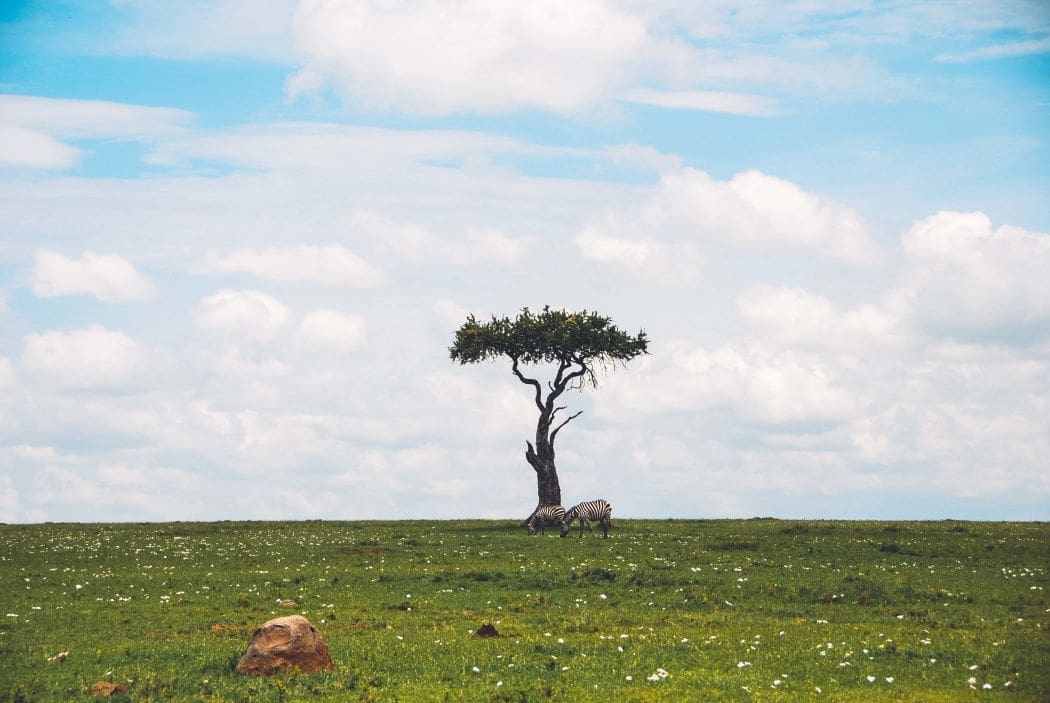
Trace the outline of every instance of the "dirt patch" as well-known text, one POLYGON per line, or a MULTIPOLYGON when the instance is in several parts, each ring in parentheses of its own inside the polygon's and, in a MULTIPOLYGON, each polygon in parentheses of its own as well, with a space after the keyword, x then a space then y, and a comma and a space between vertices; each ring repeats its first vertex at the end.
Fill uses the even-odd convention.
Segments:
POLYGON ((484 624, 475 632, 475 636, 482 638, 491 638, 498 637, 501 635, 496 628, 491 624, 484 624))

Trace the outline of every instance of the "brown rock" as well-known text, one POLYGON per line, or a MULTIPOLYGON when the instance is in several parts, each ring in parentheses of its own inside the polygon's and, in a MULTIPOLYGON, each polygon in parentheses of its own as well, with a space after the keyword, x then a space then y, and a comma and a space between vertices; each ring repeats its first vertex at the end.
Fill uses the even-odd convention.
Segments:
POLYGON ((236 671, 241 674, 259 676, 270 675, 289 668, 296 668, 305 673, 309 673, 331 669, 333 664, 327 645, 316 628, 304 616, 292 615, 270 620, 257 629, 247 650, 237 664, 236 671))
POLYGON ((119 693, 123 693, 127 691, 127 686, 122 683, 115 684, 110 682, 101 681, 94 684, 91 688, 91 694, 96 697, 101 697, 114 695, 119 693))

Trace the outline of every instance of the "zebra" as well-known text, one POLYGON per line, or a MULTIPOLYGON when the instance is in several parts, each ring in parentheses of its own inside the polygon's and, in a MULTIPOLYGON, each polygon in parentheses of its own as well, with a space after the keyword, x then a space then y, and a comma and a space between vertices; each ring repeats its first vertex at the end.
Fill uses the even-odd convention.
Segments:
POLYGON ((611 518, 612 506, 603 499, 581 502, 568 510, 565 514, 565 524, 568 528, 574 520, 580 520, 580 535, 582 539, 584 524, 594 534, 591 521, 598 521, 603 529, 604 537, 608 538, 608 531, 611 524, 611 518))
POLYGON ((556 524, 560 525, 561 535, 563 537, 569 532, 569 527, 565 520, 566 511, 561 505, 553 504, 548 505, 539 505, 526 522, 527 529, 529 535, 534 535, 538 526, 541 533, 545 533, 545 527, 549 524, 556 524))

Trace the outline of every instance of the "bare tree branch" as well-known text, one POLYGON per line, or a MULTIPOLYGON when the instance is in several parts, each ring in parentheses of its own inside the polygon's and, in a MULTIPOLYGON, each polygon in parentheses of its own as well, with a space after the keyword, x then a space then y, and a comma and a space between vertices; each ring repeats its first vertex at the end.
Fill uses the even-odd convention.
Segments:
POLYGON ((516 357, 512 359, 512 370, 522 383, 535 387, 535 404, 542 413, 546 409, 542 401, 542 387, 539 381, 525 377, 520 371, 518 359, 516 357))
POLYGON ((560 429, 570 422, 572 420, 581 415, 584 412, 581 410, 570 416, 561 423, 551 432, 549 441, 552 447, 554 443, 555 438, 560 429))

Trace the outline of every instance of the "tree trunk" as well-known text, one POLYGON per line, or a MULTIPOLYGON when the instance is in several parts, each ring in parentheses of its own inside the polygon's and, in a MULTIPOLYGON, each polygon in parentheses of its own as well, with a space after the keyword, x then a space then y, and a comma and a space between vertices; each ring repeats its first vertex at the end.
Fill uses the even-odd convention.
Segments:
POLYGON ((579 416, 580 412, 573 414, 551 429, 555 416, 565 407, 556 407, 554 402, 575 378, 579 378, 587 369, 581 364, 580 369, 567 375, 565 373, 572 365, 568 362, 562 362, 553 383, 549 384, 550 392, 544 400, 539 381, 522 376, 516 358, 512 369, 521 381, 535 388, 535 403, 540 413, 535 436, 535 446, 527 441, 526 460, 537 474, 538 506, 555 504, 561 506, 561 492, 555 462, 554 441, 560 429, 573 419, 579 416))
POLYGON ((547 433, 549 426, 549 420, 545 423, 542 415, 537 432, 537 441, 535 449, 530 443, 526 452, 526 459, 537 474, 537 485, 539 505, 561 504, 561 491, 556 468, 554 451, 547 433))

